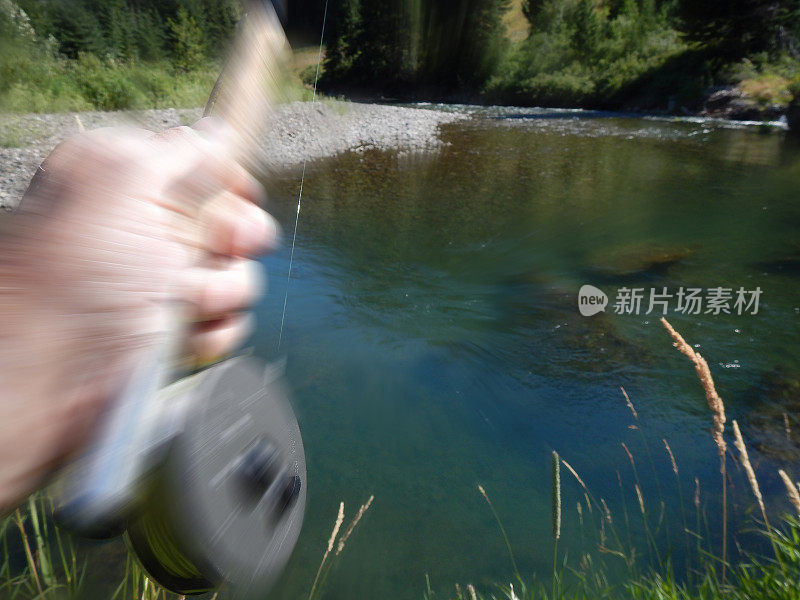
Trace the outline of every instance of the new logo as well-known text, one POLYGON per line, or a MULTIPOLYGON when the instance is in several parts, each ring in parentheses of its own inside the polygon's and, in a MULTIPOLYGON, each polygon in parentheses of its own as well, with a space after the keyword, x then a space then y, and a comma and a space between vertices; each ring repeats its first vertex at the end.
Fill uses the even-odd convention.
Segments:
POLYGON ((608 305, 608 296, 601 290, 591 285, 586 284, 581 287, 578 294, 578 307, 581 315, 589 317, 601 312, 605 311, 605 307, 608 305))

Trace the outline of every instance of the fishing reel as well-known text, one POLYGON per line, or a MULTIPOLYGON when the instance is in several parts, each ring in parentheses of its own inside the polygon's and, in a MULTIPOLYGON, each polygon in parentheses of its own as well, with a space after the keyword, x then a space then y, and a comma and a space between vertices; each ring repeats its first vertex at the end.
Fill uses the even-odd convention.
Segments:
POLYGON ((130 390, 116 405, 94 447, 71 468, 56 514, 58 522, 84 537, 107 538, 124 534, 129 546, 151 578, 171 592, 188 595, 200 594, 227 584, 238 594, 247 597, 264 592, 282 571, 298 539, 304 515, 306 466, 302 438, 279 377, 280 367, 259 368, 254 359, 239 357, 224 361, 166 387, 150 397, 143 389, 130 390))
MULTIPOLYGON (((56 520, 80 536, 103 539, 124 534, 130 547, 152 579, 167 589, 182 595, 200 594, 226 584, 243 597, 262 594, 283 570, 299 536, 306 502, 306 463, 299 428, 286 396, 278 367, 264 368, 245 356, 230 358, 187 377, 177 377, 172 370, 178 333, 171 330, 141 362, 118 392, 91 448, 69 468, 58 494, 56 520)), ((251 132, 254 124, 267 120, 274 107, 281 70, 288 64, 288 45, 279 19, 287 14, 285 0, 246 0, 230 58, 214 86, 204 114, 218 116, 240 135, 241 144, 233 150, 243 160, 258 149, 251 132)), ((179 310, 173 315, 174 327, 180 328, 179 310)))

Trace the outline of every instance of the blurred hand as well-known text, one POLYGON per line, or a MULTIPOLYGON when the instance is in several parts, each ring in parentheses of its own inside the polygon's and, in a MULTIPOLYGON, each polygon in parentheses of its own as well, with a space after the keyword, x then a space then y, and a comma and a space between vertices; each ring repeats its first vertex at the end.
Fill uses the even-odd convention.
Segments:
POLYGON ((8 229, 0 239, 0 510, 9 509, 71 455, 83 447, 119 384, 166 330, 177 313, 189 320, 183 341, 188 352, 204 362, 232 351, 248 333, 250 320, 245 310, 262 290, 257 264, 248 257, 274 247, 278 230, 275 221, 257 206, 263 195, 261 187, 230 155, 229 133, 218 124, 204 119, 193 128, 175 128, 159 134, 130 129, 105 129, 78 136, 60 144, 39 169, 16 214, 6 219, 8 229))

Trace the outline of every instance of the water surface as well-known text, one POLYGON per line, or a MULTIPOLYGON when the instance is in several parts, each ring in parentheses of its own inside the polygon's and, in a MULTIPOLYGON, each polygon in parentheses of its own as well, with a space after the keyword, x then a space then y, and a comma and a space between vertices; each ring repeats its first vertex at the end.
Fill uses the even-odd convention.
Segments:
MULTIPOLYGON (((582 284, 594 284, 613 297, 619 287, 762 289, 758 315, 669 315, 671 322, 707 357, 730 416, 741 421, 773 511, 787 510, 775 471, 795 444, 784 439, 783 410, 796 430, 798 399, 791 386, 800 378, 798 319, 800 311, 800 152, 782 135, 706 122, 674 122, 567 112, 493 110, 445 128, 439 153, 378 152, 352 153, 308 165, 281 349, 276 350, 288 268, 289 244, 266 260, 271 290, 259 307, 256 349, 266 357, 284 356, 308 455, 309 505, 301 542, 274 597, 301 598, 311 585, 341 499, 349 518, 372 493, 376 500, 326 582, 327 598, 421 598, 427 574, 434 589, 451 590, 454 584, 508 582, 512 569, 503 539, 476 485, 484 486, 504 523, 522 573, 549 579, 552 556, 550 513, 550 451, 556 450, 575 467, 596 498, 605 498, 619 526, 626 510, 642 568, 649 561, 634 486, 636 479, 620 442, 633 452, 651 526, 660 519, 662 498, 667 510, 656 537, 672 544, 676 565, 686 558, 679 498, 693 528, 695 476, 712 532, 718 530, 719 471, 706 404, 690 363, 673 349, 655 314, 579 316, 576 293, 582 284), (661 438, 669 440, 680 469, 680 491, 661 438), (640 430, 624 402, 619 387, 624 386, 639 412, 640 430)), ((584 494, 565 472, 563 548, 575 567, 582 551, 591 551, 614 577, 621 569, 618 559, 597 553, 598 514, 586 515, 581 527, 576 506, 584 494)), ((291 238, 300 177, 296 172, 270 182, 271 207, 291 238)), ((733 469, 732 532, 745 547, 756 542, 745 532, 749 499, 742 475, 733 469)))

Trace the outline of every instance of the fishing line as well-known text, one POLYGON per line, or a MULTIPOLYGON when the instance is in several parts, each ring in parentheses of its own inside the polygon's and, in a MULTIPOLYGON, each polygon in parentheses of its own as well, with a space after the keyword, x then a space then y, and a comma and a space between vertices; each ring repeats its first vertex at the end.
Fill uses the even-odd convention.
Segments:
MULTIPOLYGON (((292 243, 290 254, 290 258, 287 275, 287 281, 283 306, 277 349, 279 350, 282 341, 289 291, 294 256, 297 236, 300 212, 308 159, 306 154, 304 158, 298 198, 292 243)), ((328 6, 328 0, 325 1, 324 12, 318 54, 318 58, 312 96, 312 108, 316 99, 322 52, 325 28, 327 18, 328 6)))

